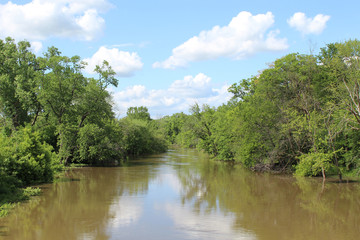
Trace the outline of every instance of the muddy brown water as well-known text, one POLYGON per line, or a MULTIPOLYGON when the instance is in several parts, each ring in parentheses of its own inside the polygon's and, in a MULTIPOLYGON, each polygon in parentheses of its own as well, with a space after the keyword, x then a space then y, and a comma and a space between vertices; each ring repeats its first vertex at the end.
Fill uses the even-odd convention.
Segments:
POLYGON ((205 155, 191 150, 173 150, 163 154, 136 159, 126 166, 118 167, 85 168, 69 170, 64 181, 41 186, 44 190, 42 195, 20 205, 7 217, 0 220, 0 239, 15 240, 60 240, 157 239, 256 239, 260 240, 335 239, 360 239, 360 184, 356 182, 336 183, 330 180, 323 186, 321 179, 304 179, 287 176, 277 176, 266 174, 256 174, 245 170, 238 166, 209 161, 205 155))

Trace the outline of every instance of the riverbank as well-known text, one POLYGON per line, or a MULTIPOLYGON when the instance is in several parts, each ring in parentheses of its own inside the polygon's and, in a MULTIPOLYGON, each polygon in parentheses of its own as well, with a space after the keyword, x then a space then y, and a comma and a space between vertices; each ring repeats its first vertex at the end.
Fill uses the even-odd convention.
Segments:
MULTIPOLYGON (((20 182, 16 179, 12 177, 6 176, 0 176, 0 218, 8 216, 15 207, 22 202, 30 200, 32 197, 41 195, 42 191, 38 184, 46 184, 44 183, 35 183, 29 186, 23 187, 20 182)), ((88 164, 74 164, 74 163, 67 166, 63 166, 59 165, 56 169, 54 173, 54 177, 52 181, 47 183, 56 183, 61 182, 68 181, 69 178, 66 174, 66 172, 72 169, 87 167, 95 167, 88 164)))
MULTIPOLYGON (((21 183, 16 179, 12 177, 6 176, 0 176, 0 218, 7 216, 11 211, 14 208, 20 203, 28 200, 34 196, 39 196, 42 192, 41 188, 38 187, 39 183, 35 183, 25 187, 21 185, 21 183)), ((48 183, 53 183, 62 181, 66 178, 65 173, 67 170, 86 166, 85 164, 73 164, 68 167, 64 167, 59 165, 54 172, 54 177, 52 181, 48 183)))
POLYGON ((41 189, 37 187, 27 187, 25 188, 15 188, 13 191, 7 192, 0 194, 0 218, 3 217, 7 216, 12 209, 17 206, 18 203, 28 200, 33 196, 37 196, 41 194, 41 189))

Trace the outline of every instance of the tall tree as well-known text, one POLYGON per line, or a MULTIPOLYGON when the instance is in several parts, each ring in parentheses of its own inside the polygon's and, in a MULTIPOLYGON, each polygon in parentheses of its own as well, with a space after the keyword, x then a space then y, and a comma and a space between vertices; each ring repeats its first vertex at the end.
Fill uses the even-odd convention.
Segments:
POLYGON ((41 106, 37 98, 38 79, 38 75, 40 71, 35 55, 30 50, 30 43, 26 41, 22 41, 17 44, 15 43, 14 39, 6 38, 5 42, 1 40, 0 41, 0 113, 6 117, 11 119, 13 127, 16 128, 29 122, 32 117, 34 123, 38 114, 41 110, 41 106))

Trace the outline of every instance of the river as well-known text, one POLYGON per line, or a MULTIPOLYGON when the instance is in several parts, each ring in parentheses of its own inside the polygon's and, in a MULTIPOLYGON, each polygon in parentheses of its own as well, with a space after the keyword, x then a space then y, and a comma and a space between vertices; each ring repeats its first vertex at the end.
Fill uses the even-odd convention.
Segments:
POLYGON ((19 205, 9 216, 0 220, 0 239, 13 240, 67 240, 152 239, 252 239, 256 240, 339 239, 360 239, 360 183, 354 182, 338 183, 330 180, 323 185, 321 179, 307 179, 288 176, 276 176, 268 174, 256 174, 243 169, 239 166, 209 161, 207 156, 194 150, 172 150, 166 153, 135 159, 125 166, 119 167, 80 168, 68 171, 64 180, 51 184, 42 185, 43 194, 19 205))

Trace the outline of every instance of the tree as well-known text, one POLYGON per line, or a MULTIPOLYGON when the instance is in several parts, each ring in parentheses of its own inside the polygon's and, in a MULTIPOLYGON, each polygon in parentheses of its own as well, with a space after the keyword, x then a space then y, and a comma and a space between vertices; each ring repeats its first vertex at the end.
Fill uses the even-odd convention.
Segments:
POLYGON ((186 120, 186 113, 185 115, 182 111, 181 113, 176 113, 171 116, 168 116, 161 119, 165 121, 165 132, 166 136, 173 145, 174 143, 175 145, 177 136, 181 133, 183 126, 186 120))
POLYGON ((148 121, 151 120, 150 115, 148 112, 148 108, 143 106, 139 106, 141 107, 132 107, 128 108, 127 113, 127 117, 133 119, 139 119, 148 121))
POLYGON ((341 171, 347 171, 351 168, 357 168, 359 165, 359 151, 357 150, 359 147, 357 133, 360 129, 359 125, 360 123, 360 93, 359 81, 360 73, 359 63, 360 49, 360 41, 356 40, 351 40, 341 43, 329 44, 325 47, 321 49, 319 56, 321 63, 321 67, 330 80, 328 87, 331 93, 332 98, 328 102, 328 119, 327 124, 329 144, 336 154, 334 155, 335 161, 338 171, 339 178, 341 179, 341 171))
POLYGON ((204 104, 201 109, 197 103, 190 107, 191 116, 189 124, 188 126, 193 135, 197 138, 197 147, 204 150, 215 158, 218 154, 218 147, 213 134, 214 129, 212 125, 216 122, 215 115, 216 109, 209 106, 209 105, 204 104))
POLYGON ((121 119, 119 123, 123 133, 123 139, 124 149, 127 156, 135 156, 147 154, 151 153, 162 152, 166 151, 167 147, 167 143, 159 131, 154 124, 154 121, 149 122, 149 121, 141 119, 123 118, 125 119, 121 119))
POLYGON ((77 140, 78 151, 76 156, 78 161, 82 163, 90 164, 94 165, 114 163, 121 161, 122 159, 126 159, 125 150, 125 144, 123 140, 123 130, 116 119, 106 121, 101 127, 97 124, 89 123, 80 128, 77 140))
POLYGON ((99 75, 99 79, 87 78, 81 73, 85 65, 78 56, 68 57, 62 56, 60 51, 52 46, 41 60, 42 67, 46 69, 42 75, 39 96, 40 101, 49 120, 52 120, 57 127, 60 162, 66 164, 75 157, 79 148, 77 141, 79 130, 88 123, 94 125, 87 125, 102 127, 105 119, 110 119, 114 117, 110 100, 110 95, 105 88, 111 85, 117 85, 117 80, 115 77, 115 73, 106 61, 101 66, 96 66, 95 70, 99 75))
POLYGON ((116 87, 117 87, 118 83, 118 81, 115 77, 116 73, 115 72, 110 65, 106 60, 104 60, 101 66, 97 65, 96 66, 94 71, 98 73, 99 75, 99 85, 103 91, 104 90, 109 86, 112 85, 116 87))
POLYGON ((42 109, 37 97, 38 77, 40 70, 35 55, 30 50, 30 43, 26 41, 22 41, 17 44, 16 45, 14 39, 6 38, 5 42, 0 39, 0 59, 1 63, 0 70, 0 113, 12 121, 12 125, 15 129, 33 119, 33 124, 35 123, 37 116, 42 109))

